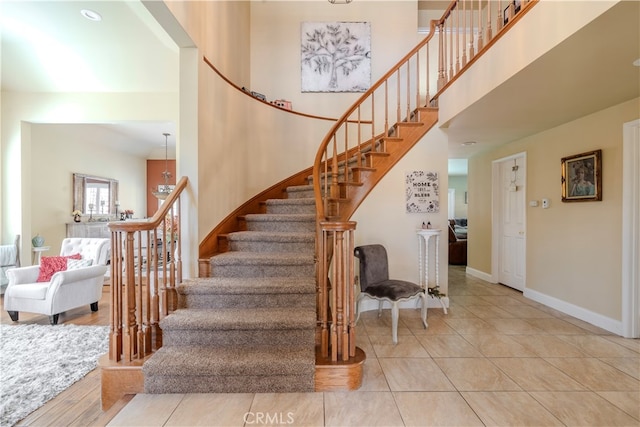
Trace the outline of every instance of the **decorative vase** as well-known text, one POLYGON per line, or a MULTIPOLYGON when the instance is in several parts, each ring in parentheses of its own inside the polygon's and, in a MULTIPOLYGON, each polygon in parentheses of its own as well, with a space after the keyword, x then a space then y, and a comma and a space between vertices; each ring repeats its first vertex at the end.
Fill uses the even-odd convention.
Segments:
POLYGON ((32 245, 35 247, 39 247, 43 246, 45 239, 41 236, 38 234, 32 238, 32 245))
POLYGON ((81 222, 81 216, 79 215, 74 215, 74 222, 79 223, 77 222, 81 222))

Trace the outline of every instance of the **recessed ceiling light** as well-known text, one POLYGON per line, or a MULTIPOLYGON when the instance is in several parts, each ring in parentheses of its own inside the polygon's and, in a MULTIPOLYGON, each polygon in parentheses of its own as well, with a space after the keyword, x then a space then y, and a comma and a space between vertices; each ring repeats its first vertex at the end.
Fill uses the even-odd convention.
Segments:
POLYGON ((471 146, 476 144, 476 141, 466 141, 468 142, 464 142, 460 145, 467 146, 471 146))
POLYGON ((634 60, 632 64, 635 66, 636 66, 640 67, 640 58, 636 59, 635 62, 634 60))
POLYGON ((98 13, 92 10, 88 9, 82 9, 80 12, 82 16, 83 16, 87 19, 93 21, 101 21, 102 19, 101 15, 98 13))

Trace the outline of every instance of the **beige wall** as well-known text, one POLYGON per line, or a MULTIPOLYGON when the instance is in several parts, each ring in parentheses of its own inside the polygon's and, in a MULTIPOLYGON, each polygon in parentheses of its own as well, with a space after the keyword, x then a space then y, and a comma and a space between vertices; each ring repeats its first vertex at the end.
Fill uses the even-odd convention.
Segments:
POLYGON ((553 298, 614 320, 621 320, 621 281, 622 131, 623 123, 638 119, 638 98, 559 126, 472 158, 469 162, 469 233, 474 236, 469 241, 469 268, 491 275, 491 197, 486 197, 491 186, 491 162, 519 152, 527 152, 527 201, 550 198, 550 209, 527 206, 527 243, 526 288, 537 295, 553 298), (565 203, 561 201, 560 171, 561 158, 602 148, 603 186, 603 200, 599 202, 565 203))
MULTIPOLYGON (((34 137, 33 124, 68 123, 96 123, 133 120, 148 121, 178 121, 178 93, 153 94, 112 93, 2 93, 2 192, 3 206, 2 237, 3 241, 17 234, 22 234, 22 258, 30 259, 31 244, 30 240, 33 235, 51 227, 49 221, 54 217, 59 223, 57 230, 64 230, 64 222, 69 221, 71 193, 59 186, 53 188, 50 195, 53 202, 53 214, 43 219, 35 219, 34 210, 50 209, 51 205, 41 206, 33 195, 48 191, 46 173, 55 169, 58 163, 65 163, 64 157, 66 153, 58 152, 52 157, 44 157, 38 152, 40 143, 37 130, 34 137), (37 159, 38 169, 43 175, 33 173, 33 159, 37 159), (10 208, 14 206, 19 206, 14 211, 10 208)), ((124 179, 112 173, 113 169, 100 158, 88 153, 81 162, 85 169, 96 170, 95 174, 118 179, 124 179)), ((140 187, 141 196, 131 195, 130 204, 141 213, 144 206, 144 187, 140 187)), ((117 163, 118 156, 114 154, 108 158, 117 163)), ((65 173, 79 165, 75 163, 65 173)), ((49 242, 54 243, 56 238, 52 237, 49 242)), ((60 231, 53 233, 60 236, 60 231)), ((77 169, 71 172, 82 172, 77 169)), ((128 201, 124 198, 121 203, 128 201)))
POLYGON ((284 98, 292 101, 295 109, 302 112, 331 117, 338 117, 362 94, 354 93, 301 93, 301 23, 306 22, 369 22, 371 26, 371 83, 375 82, 394 65, 424 37, 417 35, 417 1, 356 1, 348 5, 333 5, 325 0, 317 1, 295 1, 253 2, 251 6, 251 89, 266 95, 268 100, 284 98))
MULTIPOLYGON (((393 278, 417 282, 419 280, 418 243, 416 232, 423 222, 431 222, 433 228, 446 230, 447 219, 448 157, 448 145, 446 136, 436 125, 425 136, 378 184, 360 206, 352 218, 357 224, 355 235, 355 245, 379 243, 384 244, 388 252, 390 274, 393 278), (406 213, 405 184, 405 171, 433 171, 439 174, 441 212, 428 214, 406 213)), ((441 291, 447 294, 448 290, 447 253, 448 249, 447 240, 448 235, 444 230, 440 236, 438 269, 441 291)), ((435 272, 435 262, 431 267, 431 279, 430 286, 434 286, 435 272)), ((430 249, 431 260, 434 261, 435 249, 432 241, 430 249)))
POLYGON ((73 173, 80 173, 115 179, 119 181, 119 201, 123 209, 133 209, 137 217, 144 217, 145 209, 146 168, 144 158, 115 151, 107 146, 92 144, 85 138, 79 138, 64 125, 32 124, 31 129, 31 138, 32 154, 29 165, 32 185, 31 197, 32 201, 31 222, 33 236, 37 233, 46 239, 46 245, 52 249, 44 255, 57 255, 63 238, 66 237, 66 224, 72 221, 73 192, 72 179, 73 173))
MULTIPOLYGON (((358 98, 361 94, 301 94, 300 89, 300 23, 305 20, 372 21, 373 80, 381 75, 417 43, 416 1, 398 1, 376 2, 374 6, 355 2, 345 8, 319 0, 283 2, 166 2, 168 7, 185 28, 199 49, 224 75, 237 85, 246 87, 266 95, 269 100, 280 98, 290 99, 295 109, 302 112, 337 117, 358 98)), ((257 102, 231 87, 201 62, 199 66, 198 187, 198 211, 208 213, 198 216, 198 235, 201 240, 237 206, 269 186, 313 164, 317 149, 333 122, 296 116, 257 102)))

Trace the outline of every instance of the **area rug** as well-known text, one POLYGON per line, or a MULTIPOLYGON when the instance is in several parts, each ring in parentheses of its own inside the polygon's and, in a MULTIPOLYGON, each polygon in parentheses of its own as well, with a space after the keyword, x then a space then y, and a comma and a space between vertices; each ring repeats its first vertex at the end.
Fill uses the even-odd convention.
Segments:
POLYGON ((12 426, 32 412, 82 378, 97 366, 98 359, 108 351, 108 326, 49 325, 24 325, 0 324, 0 426, 12 426))

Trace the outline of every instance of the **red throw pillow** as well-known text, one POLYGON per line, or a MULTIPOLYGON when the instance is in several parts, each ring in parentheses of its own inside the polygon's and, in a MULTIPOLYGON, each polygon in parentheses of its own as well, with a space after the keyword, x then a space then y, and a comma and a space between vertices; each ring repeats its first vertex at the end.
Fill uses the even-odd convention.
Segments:
POLYGON ((81 259, 81 255, 79 253, 68 256, 42 256, 40 264, 39 275, 36 282, 46 282, 50 281, 52 276, 57 272, 61 271, 65 271, 67 268, 67 259, 81 259))

